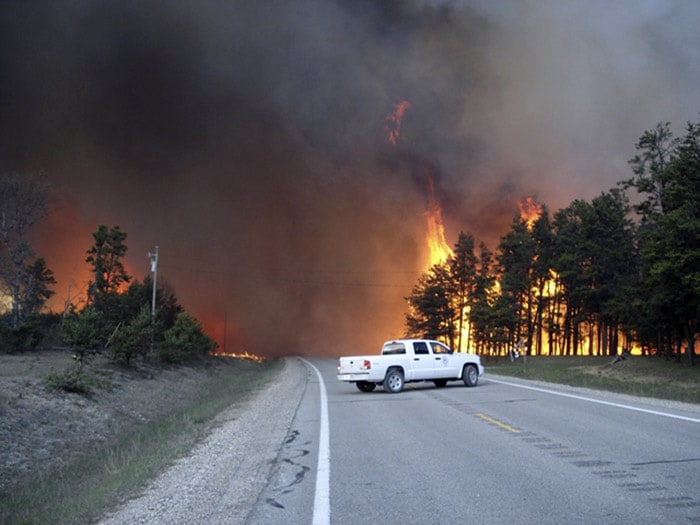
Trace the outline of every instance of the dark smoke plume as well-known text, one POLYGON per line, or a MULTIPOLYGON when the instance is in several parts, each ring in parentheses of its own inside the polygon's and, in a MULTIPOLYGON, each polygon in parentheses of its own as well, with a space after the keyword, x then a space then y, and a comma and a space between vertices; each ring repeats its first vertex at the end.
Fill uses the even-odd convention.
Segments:
POLYGON ((59 205, 37 238, 37 247, 58 276, 57 307, 86 281, 85 251, 98 224, 118 225, 129 234, 129 270, 139 280, 150 270, 146 253, 158 244, 162 253, 159 277, 170 282, 185 307, 199 317, 221 343, 227 326, 226 349, 276 355, 289 353, 333 355, 372 351, 385 339, 402 335, 405 297, 426 265, 425 218, 427 177, 432 175, 451 243, 462 229, 493 246, 517 212, 519 199, 531 194, 554 210, 576 198, 591 198, 629 176, 628 159, 640 134, 662 120, 680 125, 697 117, 700 79, 700 4, 690 1, 430 1, 338 0, 204 1, 4 1, 0 16, 0 170, 44 173, 56 190, 59 205), (410 102, 396 145, 388 143, 384 119, 402 99, 410 102))

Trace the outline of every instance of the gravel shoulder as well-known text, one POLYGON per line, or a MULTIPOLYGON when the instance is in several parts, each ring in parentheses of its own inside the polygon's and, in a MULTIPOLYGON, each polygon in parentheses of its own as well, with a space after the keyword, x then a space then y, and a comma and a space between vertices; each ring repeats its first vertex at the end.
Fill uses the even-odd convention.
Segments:
POLYGON ((180 460, 156 479, 141 496, 130 501, 102 521, 102 525, 115 525, 125 523, 169 524, 178 523, 244 524, 258 497, 267 483, 289 429, 306 386, 306 369, 300 360, 288 358, 278 377, 240 406, 234 406, 220 415, 219 423, 212 433, 186 457, 180 460))
MULTIPOLYGON (((186 407, 204 391, 209 391, 233 373, 240 373, 248 364, 223 358, 211 359, 201 366, 166 369, 142 366, 132 371, 113 366, 103 355, 95 357, 90 366, 91 373, 103 384, 88 396, 45 390, 44 381, 46 374, 63 372, 74 364, 70 352, 47 350, 23 354, 0 354, 0 494, 10 494, 15 487, 47 475, 82 456, 85 450, 107 447, 126 432, 186 407)), ((188 456, 179 460, 152 482, 142 496, 128 502, 105 519, 104 523, 243 523, 265 484, 286 436, 306 386, 306 368, 300 360, 289 357, 270 381, 218 415, 209 434, 188 456)))

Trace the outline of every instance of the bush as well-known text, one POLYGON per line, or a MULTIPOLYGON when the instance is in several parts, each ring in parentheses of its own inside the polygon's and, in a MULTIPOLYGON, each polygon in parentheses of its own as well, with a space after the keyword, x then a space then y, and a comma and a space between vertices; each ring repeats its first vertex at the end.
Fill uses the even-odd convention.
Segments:
POLYGON ((108 346, 112 359, 116 362, 123 365, 129 366, 134 358, 138 356, 145 357, 154 341, 156 335, 159 331, 157 324, 153 324, 150 309, 144 305, 141 309, 137 317, 125 324, 118 326, 109 341, 108 346))
POLYGON ((74 366, 62 372, 50 373, 44 377, 44 384, 48 391, 63 391, 69 393, 75 393, 88 396, 91 392, 91 386, 93 382, 89 377, 82 373, 82 366, 74 366))
POLYGON ((44 332, 38 318, 32 318, 13 328, 6 319, 0 320, 0 352, 5 353, 9 353, 35 351, 43 341, 44 337, 44 332))
POLYGON ((104 339, 103 330, 103 314, 92 307, 86 307, 80 314, 71 316, 64 319, 63 326, 63 340, 75 353, 76 358, 81 367, 85 363, 90 355, 94 355, 101 347, 104 339))
POLYGON ((201 324, 188 313, 182 313, 177 316, 174 326, 164 333, 164 341, 158 346, 157 353, 157 357, 163 362, 176 364, 194 360, 205 355, 217 348, 217 343, 204 333, 201 324))

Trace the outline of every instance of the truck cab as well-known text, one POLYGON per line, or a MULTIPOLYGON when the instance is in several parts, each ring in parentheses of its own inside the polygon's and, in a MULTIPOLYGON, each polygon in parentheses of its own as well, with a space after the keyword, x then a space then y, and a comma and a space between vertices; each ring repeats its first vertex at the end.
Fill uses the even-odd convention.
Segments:
POLYGON ((405 383, 419 381, 433 381, 436 386, 445 386, 449 380, 462 380, 468 386, 475 386, 484 371, 479 358, 476 354, 455 353, 446 345, 438 341, 425 339, 398 339, 385 342, 379 355, 373 356, 340 357, 338 365, 338 378, 342 381, 354 382, 359 389, 364 392, 372 391, 377 385, 383 385, 387 391, 396 393, 402 390, 405 383))

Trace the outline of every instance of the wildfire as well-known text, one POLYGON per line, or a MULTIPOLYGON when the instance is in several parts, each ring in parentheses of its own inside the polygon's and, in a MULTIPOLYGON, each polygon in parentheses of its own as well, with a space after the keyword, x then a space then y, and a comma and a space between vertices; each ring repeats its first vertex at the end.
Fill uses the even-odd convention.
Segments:
POLYGON ((428 231, 426 238, 429 250, 429 258, 430 266, 444 263, 453 253, 453 252, 446 240, 441 208, 436 201, 434 193, 434 182, 431 175, 428 179, 429 191, 429 204, 426 213, 428 231))
POLYGON ((542 212, 542 205, 537 202, 534 197, 529 196, 522 199, 519 203, 520 217, 527 222, 528 229, 532 229, 534 224, 540 216, 542 212))
POLYGON ((405 112, 412 106, 406 99, 394 105, 394 111, 386 116, 386 120, 385 129, 387 133, 387 137, 390 144, 395 145, 397 142, 400 135, 401 122, 405 112))
POLYGON ((215 357, 225 357, 239 359, 245 359, 257 362, 264 362, 266 358, 257 355, 248 353, 249 352, 237 353, 212 352, 209 354, 215 357))

